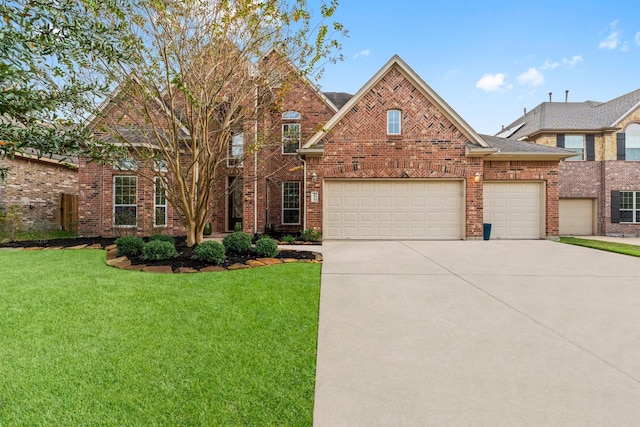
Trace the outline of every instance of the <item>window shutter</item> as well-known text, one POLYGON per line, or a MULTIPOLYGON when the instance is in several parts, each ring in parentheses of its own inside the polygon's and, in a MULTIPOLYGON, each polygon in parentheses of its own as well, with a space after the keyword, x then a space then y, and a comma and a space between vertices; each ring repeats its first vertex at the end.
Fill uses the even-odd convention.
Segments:
POLYGON ((618 191, 611 191, 611 223, 620 223, 620 192, 618 191))
POLYGON ((564 148, 565 146, 565 135, 563 134, 557 134, 556 137, 556 146, 560 148, 564 148))
POLYGON ((595 136, 592 134, 587 134, 586 137, 586 160, 589 161, 594 161, 595 159, 595 136))
POLYGON ((624 160, 626 159, 625 152, 625 133, 617 133, 617 160, 624 160))

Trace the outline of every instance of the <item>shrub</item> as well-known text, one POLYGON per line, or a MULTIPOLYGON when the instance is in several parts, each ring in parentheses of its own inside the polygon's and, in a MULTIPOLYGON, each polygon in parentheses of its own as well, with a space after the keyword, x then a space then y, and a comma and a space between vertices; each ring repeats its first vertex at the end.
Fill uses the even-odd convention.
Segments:
POLYGON ((178 256, 176 249, 174 244, 170 242, 161 240, 152 240, 145 244, 144 245, 142 251, 143 255, 142 258, 146 260, 160 261, 168 259, 174 257, 178 256))
POLYGON ((175 245, 175 239, 171 236, 163 234, 154 234, 149 237, 149 241, 156 241, 154 240, 170 242, 175 245))
POLYGON ((235 253, 240 254, 249 252, 251 249, 251 238, 248 234, 241 232, 235 232, 228 235, 223 239, 223 244, 225 248, 227 253, 235 253))
POLYGON ((215 241, 204 241, 196 246, 193 251, 194 253, 192 257, 206 262, 211 262, 217 265, 222 264, 226 258, 225 248, 223 244, 219 242, 215 241))
POLYGON ((322 233, 311 228, 307 229, 306 229, 301 232, 301 238, 303 241, 314 242, 318 241, 321 239, 322 233))
POLYGON ((295 240, 296 239, 292 236, 288 234, 282 237, 281 240, 282 241, 289 244, 293 243, 295 240))
POLYGON ((276 257, 279 253, 278 246, 275 240, 267 236, 263 236, 258 240, 254 249, 254 253, 260 256, 267 257, 276 257))
POLYGON ((142 239, 136 236, 124 236, 114 240, 117 247, 117 256, 136 256, 140 254, 144 245, 144 243, 142 239))
POLYGON ((16 240, 17 234, 22 227, 22 211, 19 205, 10 205, 6 212, 0 212, 0 241, 6 240, 12 241, 16 240))

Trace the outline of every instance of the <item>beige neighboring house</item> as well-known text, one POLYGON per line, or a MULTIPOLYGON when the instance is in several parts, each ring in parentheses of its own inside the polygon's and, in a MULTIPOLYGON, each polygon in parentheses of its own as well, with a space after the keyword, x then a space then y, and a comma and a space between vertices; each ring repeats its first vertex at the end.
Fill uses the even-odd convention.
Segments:
POLYGON ((0 181, 0 212, 5 212, 13 206, 17 206, 22 214, 23 228, 44 230, 49 229, 65 229, 71 232, 74 224, 72 218, 76 213, 77 207, 73 201, 77 196, 78 190, 78 162, 76 158, 63 157, 56 155, 48 155, 39 157, 33 152, 28 152, 21 154, 17 154, 12 158, 0 158, 0 167, 9 167, 9 172, 5 182, 0 181))
POLYGON ((560 163, 560 185, 559 230, 561 235, 615 235, 640 236, 640 89, 605 102, 588 101, 582 102, 544 102, 529 111, 499 132, 497 136, 549 146, 561 147, 576 152, 574 156, 560 163))

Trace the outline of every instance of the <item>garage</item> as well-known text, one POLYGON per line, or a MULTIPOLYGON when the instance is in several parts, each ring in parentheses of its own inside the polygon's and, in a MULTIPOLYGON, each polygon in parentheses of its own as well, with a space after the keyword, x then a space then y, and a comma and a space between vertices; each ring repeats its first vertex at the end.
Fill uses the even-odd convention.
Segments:
POLYGON ((559 231, 561 235, 567 235, 582 236, 595 234, 594 227, 594 199, 560 199, 559 204, 559 231))
POLYGON ((544 202, 542 196, 543 184, 538 182, 485 182, 483 187, 484 195, 484 222, 492 224, 491 239, 537 239, 544 236, 544 202))
POLYGON ((401 239, 423 240, 456 239, 463 239, 464 207, 463 180, 370 180, 325 180, 324 185, 324 211, 323 238, 328 239, 390 240, 401 239))

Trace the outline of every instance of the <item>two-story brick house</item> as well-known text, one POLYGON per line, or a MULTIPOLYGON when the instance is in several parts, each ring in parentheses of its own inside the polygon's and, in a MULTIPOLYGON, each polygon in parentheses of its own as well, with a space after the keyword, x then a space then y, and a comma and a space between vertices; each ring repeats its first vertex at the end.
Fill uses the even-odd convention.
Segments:
MULTIPOLYGON (((235 142, 230 143, 229 156, 231 160, 224 179, 227 197, 218 202, 212 222, 216 231, 230 231, 239 226, 247 233, 261 233, 270 228, 291 232, 309 228, 322 231, 324 239, 480 239, 483 235, 483 223, 492 223, 492 238, 553 238, 558 236, 559 160, 571 156, 566 150, 478 134, 398 56, 393 56, 353 97, 343 93, 322 93, 304 77, 293 83, 279 109, 272 111, 271 122, 281 129, 272 141, 239 164, 233 162, 235 142)), ((130 200, 137 215, 152 217, 157 210, 153 186, 132 181, 136 174, 80 161, 80 223, 85 225, 83 234, 113 234, 114 194, 124 191, 117 186, 127 184, 130 200)), ((169 220, 165 232, 179 234, 180 228, 170 206, 165 206, 169 220)), ((151 228, 142 226, 138 233, 151 233, 151 228)))
POLYGON ((544 102, 526 113, 496 135, 516 140, 528 141, 547 146, 562 147, 576 154, 560 163, 560 233, 570 235, 640 235, 640 89, 606 102, 544 102))

